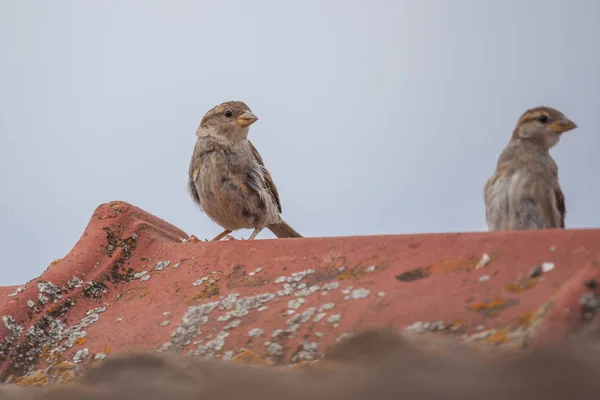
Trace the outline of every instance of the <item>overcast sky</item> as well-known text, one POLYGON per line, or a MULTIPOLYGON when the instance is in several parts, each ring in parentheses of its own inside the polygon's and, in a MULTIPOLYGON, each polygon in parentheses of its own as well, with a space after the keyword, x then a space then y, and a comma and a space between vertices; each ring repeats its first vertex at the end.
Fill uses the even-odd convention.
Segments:
MULTIPOLYGON (((167 0, 57 1, 0 0, 0 220, 0 247, 3 269, 0 285, 19 284, 39 275, 52 260, 65 256, 80 237, 97 205, 113 200, 126 200, 201 238, 211 238, 222 230, 193 204, 185 188, 196 128, 206 110, 226 100, 244 100, 260 119, 249 131, 278 187, 286 220, 304 236, 338 236, 486 230, 482 189, 522 112, 540 104, 556 107, 579 124, 553 150, 567 202, 567 226, 573 228, 600 226, 600 129, 600 2, 595 0, 547 1, 422 0, 184 1, 167 0)), ((258 238, 273 237, 266 229, 258 238)), ((250 230, 235 234, 247 238, 250 230)))

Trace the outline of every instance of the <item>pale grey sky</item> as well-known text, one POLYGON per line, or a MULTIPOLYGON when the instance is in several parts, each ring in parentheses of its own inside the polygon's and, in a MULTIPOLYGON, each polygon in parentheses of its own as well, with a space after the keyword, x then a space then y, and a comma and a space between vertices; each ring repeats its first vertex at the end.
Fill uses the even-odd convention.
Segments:
MULTIPOLYGON (((486 230, 482 190, 521 113, 540 104, 556 107, 579 124, 553 150, 567 202, 567 226, 572 228, 600 226, 599 196, 600 150, 600 2, 595 0, 445 0, 215 1, 138 0, 65 1, 0 0, 0 178, 2 182, 0 240, 3 269, 0 285, 23 283, 39 275, 52 260, 64 256, 75 245, 97 205, 114 199, 130 202, 201 238, 212 238, 221 229, 200 212, 185 190, 188 166, 201 116, 211 107, 225 100, 244 100, 260 118, 249 132, 279 188, 285 219, 304 236, 337 236, 486 230)), ((273 237, 265 230, 258 238, 273 237)), ((249 230, 236 233, 247 238, 249 230)))

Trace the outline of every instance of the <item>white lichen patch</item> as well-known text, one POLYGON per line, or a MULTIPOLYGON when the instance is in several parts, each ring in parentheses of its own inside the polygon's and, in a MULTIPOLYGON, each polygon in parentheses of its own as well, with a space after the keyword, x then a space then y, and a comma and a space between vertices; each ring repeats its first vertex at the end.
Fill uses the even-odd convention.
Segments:
POLYGON ((418 321, 406 327, 404 330, 407 333, 415 334, 429 332, 433 332, 442 330, 446 327, 446 323, 441 320, 439 321, 426 322, 418 321))
POLYGON ((106 358, 106 354, 104 353, 96 353, 93 358, 95 360, 102 360, 106 358))
POLYGON ((303 341, 301 344, 301 350, 294 355, 291 360, 294 363, 304 360, 309 361, 313 360, 319 356, 318 343, 312 342, 303 341))
POLYGON ((263 270, 261 269, 263 268, 259 267, 254 271, 249 273, 249 276, 253 276, 261 272, 263 270))
POLYGON ((40 293, 38 295, 38 301, 42 304, 49 304, 47 303, 51 300, 49 298, 44 295, 40 293))
POLYGON ((180 353, 186 345, 190 343, 192 339, 200 334, 200 330, 208 321, 208 315, 217 308, 220 302, 213 302, 195 306, 190 306, 182 318, 182 322, 171 335, 171 341, 162 345, 160 351, 176 352, 180 353))
POLYGON ((273 331, 272 336, 274 338, 281 336, 285 331, 281 329, 277 329, 273 331))
POLYGON ((242 321, 239 319, 237 319, 232 321, 222 329, 228 330, 233 329, 237 327, 241 324, 242 321))
POLYGON ((321 289, 325 291, 325 290, 328 291, 334 290, 339 288, 339 283, 337 282, 331 282, 324 284, 321 289))
POLYGON ((305 311, 299 314, 294 315, 286 321, 287 329, 286 327, 286 332, 293 333, 297 332, 301 324, 307 322, 313 316, 317 309, 316 307, 310 307, 305 311))
POLYGON ((318 322, 324 318, 324 317, 328 314, 323 312, 318 314, 313 318, 313 322, 318 322))
POLYGON ((45 295, 44 297, 51 299, 55 303, 57 303, 59 299, 62 299, 62 290, 56 285, 50 282, 46 281, 41 281, 36 284, 40 293, 45 295))
POLYGON ((233 310, 229 313, 233 316, 239 318, 243 317, 248 314, 249 314, 249 311, 246 309, 235 309, 237 310, 233 310))
POLYGON ((263 330, 258 328, 254 328, 248 332, 248 336, 253 337, 257 337, 263 335, 263 330))
POLYGON ((353 290, 349 297, 351 299, 363 299, 369 296, 371 290, 363 288, 359 288, 354 290, 353 290))
POLYGON ((79 278, 75 276, 72 276, 72 279, 66 283, 67 287, 72 290, 72 289, 81 287, 83 284, 83 279, 79 278))
POLYGON ((313 285, 307 288, 301 288, 300 290, 296 291, 295 296, 302 297, 310 296, 320 290, 320 286, 317 285, 313 285))
POLYGON ((26 288, 26 286, 22 286, 20 287, 19 287, 13 292, 7 295, 7 297, 12 297, 16 296, 20 293, 24 291, 26 288))
POLYGON ((491 257, 486 253, 484 253, 475 268, 475 269, 479 269, 484 267, 491 261, 491 257))
POLYGON ((229 351, 225 351, 223 356, 222 359, 224 361, 228 361, 232 359, 234 354, 235 353, 231 350, 227 350, 229 351))
POLYGON ((204 344, 199 344, 195 350, 192 350, 187 354, 192 355, 198 355, 203 356, 207 358, 215 358, 218 352, 222 350, 225 344, 225 339, 229 336, 229 332, 221 331, 215 335, 215 338, 209 341, 204 344))
POLYGON ((173 269, 177 269, 180 265, 180 263, 176 263, 173 265, 173 269))
POLYGON ((337 343, 343 340, 350 338, 355 335, 352 333, 343 333, 337 338, 336 339, 336 343, 337 343))
POLYGON ((207 277, 202 277, 202 278, 194 282, 192 285, 195 287, 202 285, 204 282, 209 280, 209 278, 207 277))
POLYGON ((277 291, 277 295, 280 296, 287 296, 291 295, 294 291, 294 287, 292 285, 285 283, 282 290, 277 291))
POLYGON ((339 314, 332 314, 327 320, 328 322, 332 324, 339 323, 339 322, 341 319, 341 315, 339 314))
POLYGON ((35 302, 29 299, 26 303, 28 308, 34 308, 35 306, 35 302))
MULTIPOLYGON (((68 328, 62 321, 49 315, 45 315, 37 321, 29 328, 25 334, 24 342, 25 346, 13 349, 14 354, 11 363, 13 367, 25 373, 31 372, 37 365, 40 359, 42 352, 47 355, 45 362, 51 362, 62 355, 66 350, 74 346, 78 340, 87 336, 87 332, 83 330, 99 320, 98 312, 102 312, 107 308, 101 307, 88 313, 77 323, 68 328)), ((12 326, 13 318, 7 317, 2 319, 11 334, 11 335, 5 338, 2 346, 3 350, 5 344, 11 344, 13 338, 17 338, 23 334, 23 328, 17 325, 16 327, 12 326)), ((83 360, 90 354, 83 349, 74 356, 74 362, 78 362, 77 359, 83 360)))
POLYGON ((232 317, 230 313, 225 313, 227 314, 222 315, 218 317, 217 316, 217 321, 222 322, 224 322, 228 320, 232 317))
POLYGON ((289 309, 297 309, 306 301, 302 298, 297 298, 299 299, 296 299, 288 301, 287 305, 289 309))
POLYGON ((138 278, 140 278, 147 274, 148 271, 146 270, 144 270, 134 274, 133 277, 137 279, 138 278))
POLYGON ((170 261, 160 261, 155 265, 155 269, 158 271, 160 271, 162 270, 170 265, 170 261))
POLYGON ((320 312, 326 311, 334 308, 335 307, 335 303, 326 303, 320 306, 318 310, 320 312))
POLYGON ((106 311, 107 308, 104 306, 102 307, 98 307, 92 310, 88 310, 85 315, 88 316, 92 315, 93 314, 98 314, 106 311))
POLYGON ((479 282, 485 282, 490 280, 490 276, 488 275, 483 275, 479 277, 479 282))
POLYGON ((550 262, 545 262, 541 264, 542 270, 545 273, 549 272, 554 269, 555 265, 554 263, 550 262))
POLYGON ((268 308, 268 306, 262 306, 258 308, 257 311, 261 312, 267 310, 268 308))
POLYGON ((366 272, 371 272, 375 271, 376 267, 374 266, 370 266, 366 268, 366 272))
POLYGON ((273 342, 266 342, 265 345, 266 345, 267 353, 269 356, 273 356, 274 357, 283 355, 283 347, 281 344, 273 342))
POLYGON ((89 355, 89 350, 88 348, 85 348, 78 350, 74 355, 72 359, 73 363, 79 363, 85 361, 85 359, 87 359, 89 355))
POLYGON ((379 291, 377 295, 379 297, 385 297, 386 295, 387 294, 383 291, 379 291))
POLYGON ((305 277, 314 273, 314 270, 310 269, 303 271, 295 273, 294 273, 289 277, 286 279, 288 283, 294 282, 298 282, 305 278, 305 277))
POLYGON ((277 284, 286 282, 286 278, 287 279, 285 276, 281 276, 277 278, 276 278, 274 282, 277 283, 277 284))
POLYGON ((165 321, 161 322, 161 326, 163 326, 164 327, 169 325, 170 323, 170 321, 168 320, 163 320, 165 321))
POLYGON ((140 278, 140 281, 143 282, 147 281, 151 278, 151 274, 147 274, 140 278))
POLYGON ((275 295, 270 293, 265 293, 257 295, 240 298, 238 293, 233 293, 225 297, 221 302, 219 308, 223 310, 228 310, 233 308, 235 310, 242 310, 247 311, 258 308, 275 298, 275 295))
POLYGON ((342 290, 341 291, 342 294, 347 295, 352 291, 352 286, 350 286, 342 290))

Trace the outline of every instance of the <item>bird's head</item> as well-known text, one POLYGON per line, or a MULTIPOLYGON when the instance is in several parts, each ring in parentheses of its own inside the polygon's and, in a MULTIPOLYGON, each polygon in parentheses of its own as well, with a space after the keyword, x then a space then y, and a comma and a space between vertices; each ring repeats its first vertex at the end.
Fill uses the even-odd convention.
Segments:
POLYGON ((521 117, 518 122, 513 133, 513 139, 519 139, 536 143, 548 150, 558 143, 562 134, 577 127, 577 125, 558 110, 548 107, 538 107, 526 111, 521 117))
POLYGON ((259 119, 257 118, 243 101, 230 101, 219 104, 208 111, 204 116, 196 135, 200 136, 211 135, 224 137, 236 142, 247 138, 249 126, 259 119))

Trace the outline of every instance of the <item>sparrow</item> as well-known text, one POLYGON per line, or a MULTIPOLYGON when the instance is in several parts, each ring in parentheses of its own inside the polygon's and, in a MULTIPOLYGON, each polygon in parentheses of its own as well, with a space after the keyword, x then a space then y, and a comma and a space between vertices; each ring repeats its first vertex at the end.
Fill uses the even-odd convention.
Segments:
POLYGON ((249 127, 259 119, 243 101, 229 101, 215 106, 204 115, 196 132, 197 138, 189 168, 188 189, 192 198, 209 218, 221 226, 224 231, 211 240, 219 240, 237 230, 244 228, 255 229, 248 240, 252 240, 266 227, 279 238, 303 237, 281 218, 282 207, 277 188, 259 153, 248 138, 249 127))
POLYGON ((498 159, 496 170, 484 186, 484 197, 486 212, 486 219, 489 231, 510 230, 564 228, 566 211, 565 198, 560 186, 558 176, 558 166, 549 153, 550 149, 558 143, 563 133, 574 129, 578 126, 558 110, 543 106, 527 110, 519 119, 513 132, 512 137, 498 159))

